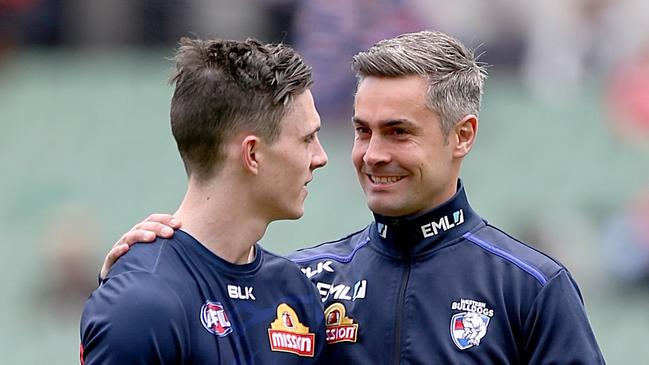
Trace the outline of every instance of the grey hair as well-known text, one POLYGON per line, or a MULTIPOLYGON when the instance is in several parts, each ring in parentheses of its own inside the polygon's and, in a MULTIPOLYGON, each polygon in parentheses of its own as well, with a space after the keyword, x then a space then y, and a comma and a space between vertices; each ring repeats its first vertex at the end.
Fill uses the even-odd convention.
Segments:
POLYGON ((366 76, 395 77, 419 75, 425 78, 428 84, 427 97, 427 107, 440 115, 442 132, 447 136, 458 121, 470 114, 477 116, 480 110, 484 81, 487 76, 486 65, 478 62, 473 50, 468 48, 456 39, 442 32, 420 31, 420 32, 403 34, 393 38, 380 41, 366 51, 356 54, 353 58, 352 66, 360 83, 366 76))

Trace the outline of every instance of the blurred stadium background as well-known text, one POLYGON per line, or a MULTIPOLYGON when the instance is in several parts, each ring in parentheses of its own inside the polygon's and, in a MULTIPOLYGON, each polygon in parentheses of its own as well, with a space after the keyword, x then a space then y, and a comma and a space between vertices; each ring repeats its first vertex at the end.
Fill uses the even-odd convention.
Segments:
POLYGON ((349 66, 351 55, 382 38, 425 28, 447 31, 483 54, 481 60, 490 64, 478 143, 465 164, 463 175, 473 207, 492 223, 541 248, 567 265, 581 285, 586 307, 603 351, 610 364, 638 363, 648 358, 649 308, 649 72, 649 3, 645 0, 552 0, 533 2, 518 0, 337 0, 319 1, 297 0, 0 0, 0 220, 2 260, 0 267, 0 361, 4 364, 77 364, 78 322, 83 301, 96 285, 95 277, 105 252, 120 235, 151 212, 173 212, 184 193, 185 175, 168 127, 168 104, 172 90, 166 83, 173 64, 168 60, 180 35, 231 38, 257 37, 265 41, 283 41, 296 47, 315 68, 314 92, 323 120, 322 141, 331 159, 310 186, 306 215, 301 221, 273 223, 262 244, 282 254, 308 244, 337 238, 366 224, 371 218, 356 182, 349 156, 353 137, 349 122, 354 79, 349 66))

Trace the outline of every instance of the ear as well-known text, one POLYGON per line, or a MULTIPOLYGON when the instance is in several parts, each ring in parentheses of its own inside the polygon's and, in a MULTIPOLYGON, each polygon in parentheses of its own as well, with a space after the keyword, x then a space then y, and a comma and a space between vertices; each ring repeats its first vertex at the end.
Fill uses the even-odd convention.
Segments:
POLYGON ((467 155, 471 150, 476 138, 478 129, 478 118, 474 115, 468 115, 455 125, 454 131, 457 144, 454 149, 454 157, 461 158, 467 155))
POLYGON ((261 140, 257 136, 253 135, 249 135, 242 139, 241 146, 241 155, 244 169, 252 174, 257 175, 259 171, 259 163, 257 154, 259 149, 261 140))

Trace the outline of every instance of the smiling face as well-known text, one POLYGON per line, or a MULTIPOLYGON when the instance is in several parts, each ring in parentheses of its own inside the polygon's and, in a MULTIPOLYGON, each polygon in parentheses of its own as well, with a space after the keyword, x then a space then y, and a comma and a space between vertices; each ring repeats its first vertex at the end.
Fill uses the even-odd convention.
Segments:
POLYGON ((451 198, 455 192, 461 161, 465 153, 458 148, 459 141, 453 129, 447 139, 441 130, 439 116, 426 106, 426 97, 427 85, 425 79, 419 76, 395 77, 383 77, 367 76, 360 82, 355 99, 355 113, 353 119, 355 130, 355 139, 352 154, 352 159, 356 169, 359 181, 366 196, 368 206, 373 212, 383 215, 395 217, 422 213, 433 208, 451 198))
POLYGON ((319 141, 317 134, 320 128, 320 119, 315 107, 311 92, 307 90, 295 97, 291 107, 281 122, 281 133, 277 141, 267 146, 264 153, 265 159, 261 165, 261 179, 264 184, 263 204, 271 220, 286 219, 296 219, 302 216, 304 212, 304 203, 307 193, 306 185, 312 180, 314 170, 324 166, 327 162, 327 156, 319 141))

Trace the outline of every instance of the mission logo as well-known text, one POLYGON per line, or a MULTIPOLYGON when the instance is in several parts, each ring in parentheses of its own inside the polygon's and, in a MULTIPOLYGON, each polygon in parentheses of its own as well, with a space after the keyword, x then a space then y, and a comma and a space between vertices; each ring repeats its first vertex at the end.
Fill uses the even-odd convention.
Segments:
POLYGON ((346 310, 343 304, 339 303, 334 303, 327 308, 324 313, 325 314, 326 334, 326 341, 330 344, 342 342, 356 342, 357 340, 358 324, 354 323, 353 319, 346 316, 346 310))
POLYGON ((271 351, 276 351, 292 353, 301 356, 314 357, 315 334, 309 332, 309 328, 303 325, 300 321, 295 311, 289 305, 282 303, 277 308, 277 317, 270 325, 268 332, 271 351))

